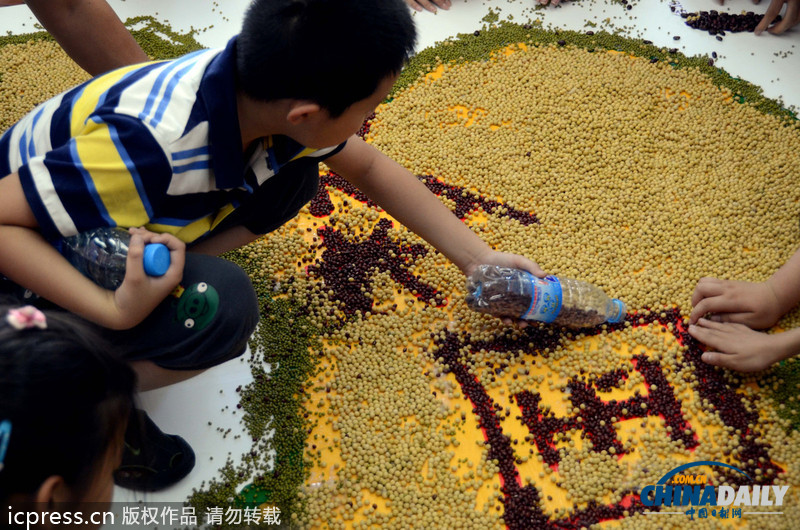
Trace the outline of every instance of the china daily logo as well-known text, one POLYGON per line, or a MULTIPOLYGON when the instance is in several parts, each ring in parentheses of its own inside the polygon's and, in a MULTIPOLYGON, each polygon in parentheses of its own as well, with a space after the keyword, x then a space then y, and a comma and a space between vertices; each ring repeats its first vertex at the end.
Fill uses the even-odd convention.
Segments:
POLYGON ((675 468, 667 473, 655 484, 645 486, 640 493, 640 500, 645 507, 663 507, 658 511, 645 511, 645 515, 656 515, 685 514, 693 520, 695 516, 699 518, 740 518, 744 515, 783 515, 779 508, 790 486, 763 485, 715 486, 708 483, 707 476, 699 473, 687 474, 682 473, 691 468, 705 466, 724 467, 741 474, 752 484, 752 478, 740 469, 725 463, 710 461, 704 461, 686 464, 675 468), (748 511, 753 507, 778 507, 776 511, 748 511), (684 511, 669 511, 662 508, 670 507, 683 509, 689 507, 684 511))

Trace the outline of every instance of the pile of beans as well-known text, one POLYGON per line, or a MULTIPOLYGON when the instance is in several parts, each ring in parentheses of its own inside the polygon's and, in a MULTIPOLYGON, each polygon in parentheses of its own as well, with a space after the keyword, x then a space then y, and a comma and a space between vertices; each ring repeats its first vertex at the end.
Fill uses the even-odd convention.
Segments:
MULTIPOLYGON (((460 41, 439 46, 434 54, 453 59, 411 64, 424 76, 414 82, 405 80, 365 130, 366 139, 413 171, 465 222, 498 249, 532 256, 549 272, 587 279, 631 303, 627 321, 579 333, 539 325, 517 332, 464 307, 461 273, 427 245, 388 217, 333 174, 323 176, 326 188, 299 219, 257 245, 271 257, 260 262, 260 277, 295 278, 287 292, 310 308, 312 322, 343 322, 340 328, 323 333, 322 370, 314 379, 313 409, 327 414, 311 432, 330 441, 309 454, 317 459, 302 496, 306 509, 295 518, 300 526, 317 527, 332 519, 356 527, 387 527, 408 522, 428 527, 580 528, 617 518, 628 528, 661 528, 665 522, 644 515, 635 493, 681 463, 714 459, 740 466, 762 483, 798 484, 796 457, 788 449, 797 438, 763 393, 741 385, 742 379, 708 367, 699 360, 701 349, 682 329, 695 282, 704 275, 757 280, 765 278, 794 252, 797 239, 797 128, 783 118, 758 111, 756 97, 741 105, 741 93, 718 87, 704 72, 600 49, 530 43, 487 61, 456 61, 460 41), (348 274, 319 274, 337 260, 348 274), (512 219, 510 212, 528 212, 537 222, 512 219), (297 264, 290 261, 304 243, 307 249, 297 264), (351 292, 356 306, 336 294, 351 292)), ((502 35, 485 32, 463 37, 478 48, 503 44, 502 35)), ((735 479, 709 470, 717 484, 735 479)), ((751 527, 776 523, 751 518, 751 527)), ((790 327, 798 318, 793 312, 782 324, 790 327)), ((632 41, 630 51, 648 48, 632 41)))
MULTIPOLYGON (((764 16, 753 12, 748 12, 740 14, 720 13, 714 9, 710 11, 701 11, 697 13, 682 13, 681 16, 686 19, 686 24, 693 28, 709 32, 709 34, 723 36, 728 32, 753 32, 764 16)), ((776 22, 780 21, 783 17, 777 16, 776 22)))
POLYGON ((40 39, 36 40, 22 40, 18 43, 10 43, 0 47, 0 113, 0 131, 4 131, 37 105, 53 96, 71 87, 89 79, 89 75, 70 59, 57 43, 49 40, 40 39))
MULTIPOLYGON (((315 527, 331 507, 347 522, 352 517, 370 527, 412 520, 421 525, 462 524, 497 513, 509 528, 587 527, 606 519, 623 519, 630 528, 660 528, 665 521, 645 517, 631 495, 682 462, 706 459, 732 462, 765 482, 797 484, 798 476, 782 473, 796 458, 783 448, 792 442, 775 410, 759 392, 736 393, 740 380, 705 366, 699 359, 701 348, 682 331, 694 284, 703 275, 763 280, 796 250, 797 232, 797 128, 738 101, 701 72, 623 55, 554 44, 550 46, 531 43, 488 61, 430 64, 419 80, 396 92, 370 124, 366 139, 427 181, 431 176, 466 193, 502 203, 507 211, 531 212, 539 222, 526 224, 510 219, 501 208, 489 213, 476 204, 466 212, 442 193, 442 200, 497 249, 529 255, 549 272, 585 279, 630 302, 627 322, 579 334, 539 326, 522 333, 504 329, 495 320, 467 311, 457 289, 464 277, 434 251, 395 254, 423 282, 448 298, 446 304, 417 297, 412 286, 384 274, 374 275, 372 285, 359 281, 374 305, 328 338, 334 346, 324 357, 336 365, 337 395, 328 398, 341 466, 324 477, 345 477, 352 504, 339 504, 338 480, 306 490, 306 525, 315 527), (773 165, 765 170, 752 154, 768 148, 773 165), (592 383, 613 372, 618 388, 592 383), (464 443, 475 443, 485 450, 471 460, 464 443)), ((352 190, 331 183, 327 191, 340 237, 363 248, 385 224, 352 190)), ((395 223, 392 243, 411 248, 424 243, 395 223)), ((356 251, 348 254, 354 264, 373 259, 356 251)), ((298 230, 310 222, 327 223, 325 217, 300 219, 298 230)), ((458 44, 445 44, 435 51, 441 57, 458 44)), ((498 39, 484 32, 463 39, 498 39)), ((710 471, 716 481, 732 480, 710 471)), ((323 247, 312 253, 325 259, 323 247)), ((795 313, 783 325, 794 325, 795 313)))

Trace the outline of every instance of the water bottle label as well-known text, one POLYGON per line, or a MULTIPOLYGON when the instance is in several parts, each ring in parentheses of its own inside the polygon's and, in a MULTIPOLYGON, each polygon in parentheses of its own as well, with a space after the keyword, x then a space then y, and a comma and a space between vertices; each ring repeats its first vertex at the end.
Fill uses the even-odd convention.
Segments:
POLYGON ((557 277, 552 276, 548 276, 542 279, 529 274, 533 288, 533 292, 530 307, 520 318, 527 320, 534 320, 547 323, 551 323, 557 318, 562 306, 562 292, 561 285, 557 277))

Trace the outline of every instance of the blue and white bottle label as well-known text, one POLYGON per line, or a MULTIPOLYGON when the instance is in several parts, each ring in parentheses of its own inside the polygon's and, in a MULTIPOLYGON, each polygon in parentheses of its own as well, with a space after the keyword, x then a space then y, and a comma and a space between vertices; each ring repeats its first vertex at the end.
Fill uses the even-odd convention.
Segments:
POLYGON ((551 323, 557 318, 562 306, 562 290, 561 285, 557 277, 553 276, 548 276, 544 278, 537 278, 528 272, 532 286, 532 295, 531 304, 528 310, 519 318, 527 320, 534 320, 546 323, 551 323))

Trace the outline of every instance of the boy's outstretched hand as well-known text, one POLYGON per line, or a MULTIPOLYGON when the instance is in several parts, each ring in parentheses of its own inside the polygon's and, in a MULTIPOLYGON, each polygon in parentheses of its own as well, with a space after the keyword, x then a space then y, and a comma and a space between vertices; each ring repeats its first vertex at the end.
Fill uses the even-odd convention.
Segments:
POLYGON ((714 351, 707 351, 702 354, 702 360, 710 365, 723 367, 742 372, 751 372, 764 370, 774 363, 790 356, 792 352, 787 342, 788 333, 769 334, 755 331, 745 325, 736 323, 722 323, 701 318, 694 324, 689 326, 688 331, 694 338, 710 347, 714 351))
POLYGON ((754 329, 765 329, 773 326, 783 314, 776 294, 769 280, 755 283, 742 281, 721 280, 716 278, 704 277, 699 280, 692 297, 693 310, 690 315, 690 324, 696 324, 701 317, 709 315, 706 319, 717 322, 729 322, 743 324, 754 329))
POLYGON ((157 234, 141 228, 130 228, 131 235, 126 264, 126 273, 123 281, 119 288, 113 292, 114 303, 122 329, 133 327, 145 319, 170 293, 182 279, 185 259, 185 244, 171 234, 157 234), (161 243, 167 246, 170 252, 170 265, 166 273, 159 277, 151 277, 145 273, 143 264, 144 246, 151 243, 161 243))
MULTIPOLYGON (((547 274, 540 268, 538 264, 529 259, 522 256, 510 253, 495 251, 490 251, 480 257, 474 264, 467 267, 463 272, 468 276, 480 265, 486 264, 525 270, 538 277, 543 278, 547 274)), ((520 320, 516 323, 521 330, 527 327, 529 323, 524 320, 520 320)), ((502 320, 505 325, 511 325, 515 322, 509 318, 503 318, 502 320)))
POLYGON ((535 262, 523 256, 515 254, 490 250, 473 261, 474 262, 463 270, 464 274, 468 276, 480 265, 494 265, 525 270, 529 272, 535 276, 543 278, 547 275, 535 262))

